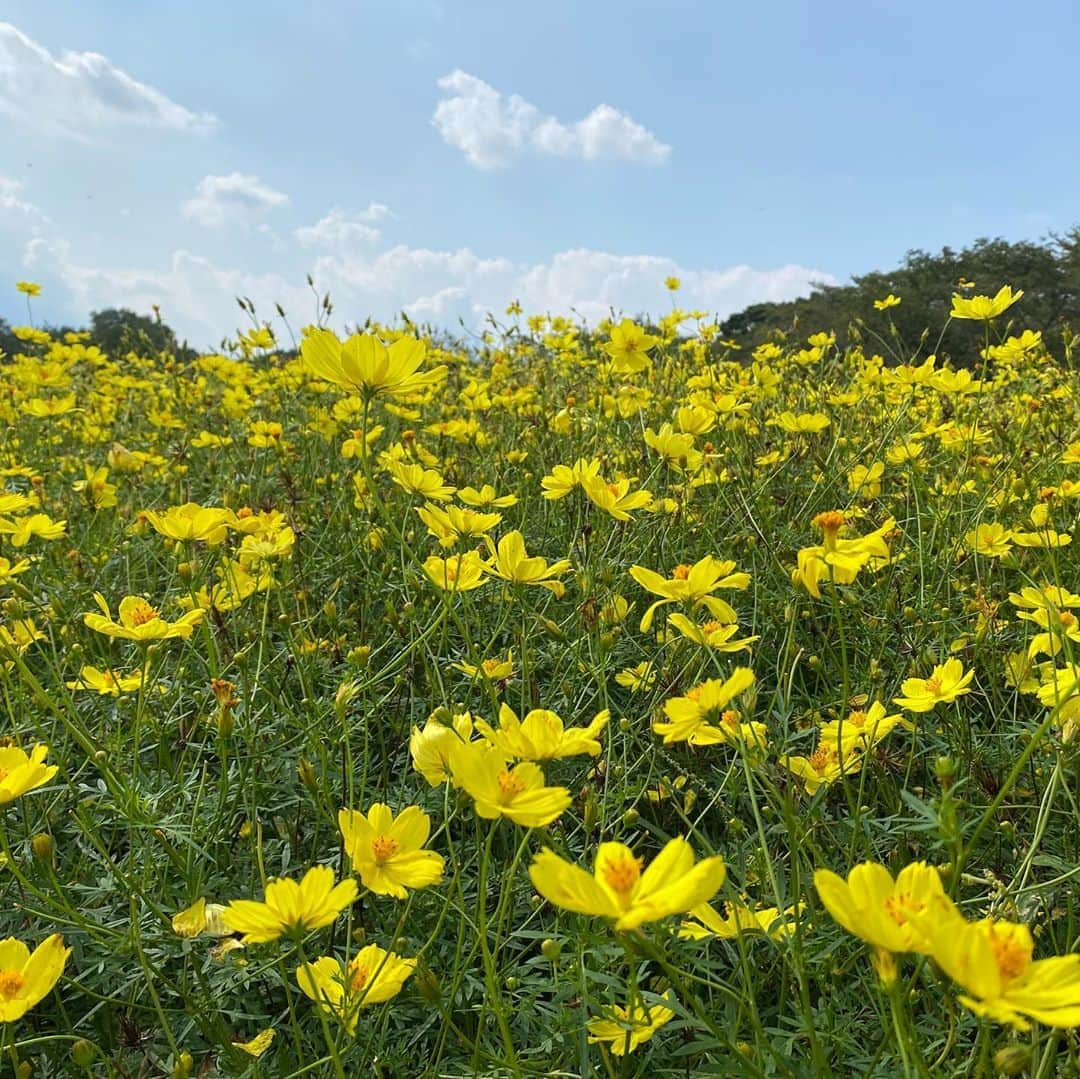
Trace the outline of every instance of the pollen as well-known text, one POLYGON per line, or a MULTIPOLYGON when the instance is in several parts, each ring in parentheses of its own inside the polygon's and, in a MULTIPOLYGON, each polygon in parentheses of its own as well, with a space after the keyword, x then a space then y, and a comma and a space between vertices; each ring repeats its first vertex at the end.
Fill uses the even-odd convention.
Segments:
POLYGON ((1006 932, 1001 932, 991 925, 988 936, 998 970, 1004 980, 1013 980, 1025 971, 1031 960, 1031 947, 1027 942, 1006 932))
POLYGON ((24 989, 26 982, 22 974, 18 971, 12 969, 0 970, 0 1000, 10 1001, 16 998, 24 989))
POLYGON ((130 613, 130 620, 133 627, 139 627, 159 617, 159 612, 147 602, 142 602, 130 613))
POLYGON ((640 878, 643 859, 624 854, 614 858, 603 867, 602 874, 605 883, 614 891, 622 896, 627 895, 636 885, 640 878))
POLYGON ((508 800, 523 792, 525 788, 524 780, 518 775, 510 771, 504 770, 498 774, 498 784, 502 795, 504 799, 508 800))
POLYGON ((672 570, 672 578, 675 580, 687 580, 689 576, 692 566, 685 564, 679 564, 672 570))
POLYGON ((381 864, 384 863, 394 856, 399 851, 399 844, 397 840, 391 836, 385 834, 376 837, 372 842, 371 846, 372 854, 376 862, 381 864))
POLYGON ((821 529, 826 536, 834 536, 846 522, 845 514, 841 511, 833 510, 820 513, 812 519, 812 524, 821 529))
POLYGON ((935 695, 940 694, 942 688, 942 684, 940 679, 936 677, 931 677, 925 680, 925 685, 928 692, 935 695))

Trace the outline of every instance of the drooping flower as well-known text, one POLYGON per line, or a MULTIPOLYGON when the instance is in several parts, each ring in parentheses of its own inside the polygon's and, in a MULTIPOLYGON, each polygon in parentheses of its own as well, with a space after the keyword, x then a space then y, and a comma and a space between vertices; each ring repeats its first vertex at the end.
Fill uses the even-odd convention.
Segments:
POLYGON ((436 852, 422 849, 430 834, 430 817, 416 806, 408 807, 395 817, 387 804, 375 803, 365 815, 358 811, 343 808, 339 813, 338 820, 346 852, 363 885, 374 893, 401 899, 406 898, 408 889, 420 889, 439 882, 443 876, 444 858, 436 852))
POLYGON ((695 863, 693 850, 686 839, 676 837, 669 841, 648 867, 644 869, 644 859, 635 856, 630 848, 619 842, 606 842, 599 845, 593 874, 563 859, 546 847, 536 855, 528 873, 537 891, 556 906, 582 914, 605 917, 613 921, 615 930, 627 930, 676 914, 688 912, 712 898, 722 885, 726 876, 726 868, 721 856, 709 856, 695 863))
POLYGON ((846 515, 840 511, 827 511, 816 516, 812 522, 823 531, 823 544, 803 548, 798 552, 796 569, 792 572, 793 581, 802 584, 813 597, 820 598, 820 582, 827 579, 839 584, 851 584, 861 569, 869 564, 873 567, 886 564, 890 561, 890 550, 885 536, 895 528, 895 521, 890 518, 878 529, 864 536, 840 539, 840 533, 847 523, 846 515))

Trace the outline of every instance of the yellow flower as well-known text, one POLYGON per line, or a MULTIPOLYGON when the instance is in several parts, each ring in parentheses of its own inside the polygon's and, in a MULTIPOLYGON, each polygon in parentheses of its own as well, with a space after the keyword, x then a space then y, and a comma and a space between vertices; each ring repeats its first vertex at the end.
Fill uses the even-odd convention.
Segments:
POLYGON ((881 482, 884 472, 884 463, 877 461, 868 466, 860 464, 855 466, 849 473, 847 479, 849 489, 854 496, 869 499, 876 499, 881 493, 881 482))
POLYGON ((449 751, 453 742, 468 742, 473 735, 473 720, 469 711, 451 716, 451 726, 440 722, 436 714, 429 716, 423 729, 413 726, 410 741, 410 755, 415 769, 421 773, 431 786, 440 786, 450 778, 449 763, 449 751))
POLYGON ((77 680, 66 682, 67 688, 75 690, 94 690, 100 694, 117 697, 138 690, 142 684, 143 676, 141 671, 125 675, 108 669, 103 671, 91 665, 84 665, 77 680))
POLYGON ((900 298, 890 293, 884 299, 875 300, 873 305, 876 310, 887 310, 898 305, 902 302, 900 298))
POLYGON ((648 353, 652 351, 660 341, 659 337, 647 334, 629 318, 624 318, 618 326, 613 326, 610 331, 610 341, 601 346, 611 359, 613 370, 621 374, 631 374, 645 370, 651 365, 648 353))
POLYGON ((35 297, 41 294, 41 288, 40 284, 28 281, 18 281, 16 284, 16 290, 24 294, 29 297, 35 297))
POLYGON ((952 301, 951 317, 959 319, 990 320, 1002 314, 1023 296, 1023 289, 1013 293, 1011 287, 1007 285, 1001 288, 993 298, 982 295, 976 295, 969 298, 954 293, 952 301))
POLYGON ((301 348, 301 360, 311 373, 342 388, 370 397, 385 396, 396 398, 409 397, 438 385, 445 377, 447 370, 444 364, 426 371, 419 370, 426 356, 426 343, 415 338, 401 337, 388 347, 373 335, 362 333, 353 334, 342 343, 331 330, 310 328, 305 330, 301 348))
POLYGON ((867 862, 856 866, 851 870, 846 881, 830 870, 820 868, 814 872, 814 883, 822 902, 835 921, 845 929, 874 948, 879 972, 886 982, 895 976, 895 965, 881 954, 912 952, 930 954, 931 944, 926 934, 927 925, 959 917, 955 907, 945 893, 937 870, 923 862, 913 863, 903 868, 894 880, 887 868, 879 863, 867 862))
POLYGON ((720 589, 746 589, 752 578, 744 572, 735 572, 735 563, 707 555, 692 565, 680 565, 675 567, 671 578, 664 578, 654 571, 639 565, 632 566, 629 573, 648 592, 662 597, 647 609, 640 622, 640 630, 645 633, 650 629, 657 609, 667 603, 688 603, 693 608, 704 605, 715 620, 728 623, 737 622, 737 615, 729 604, 712 593, 720 589))
POLYGON ((117 485, 107 482, 108 468, 103 466, 95 469, 92 465, 84 465, 84 472, 85 478, 74 482, 72 486, 74 491, 85 495, 88 502, 95 508, 109 508, 117 505, 117 485))
POLYGON ((498 525, 502 519, 502 515, 498 513, 479 513, 474 510, 451 505, 443 508, 430 502, 421 507, 417 507, 415 512, 426 526, 430 535, 438 539, 441 546, 450 547, 460 538, 472 536, 485 536, 488 531, 498 525))
POLYGON ((197 449, 206 448, 211 448, 215 449, 227 447, 233 443, 233 439, 228 436, 223 436, 204 430, 191 439, 190 446, 197 449))
POLYGON ((7 558, 0 556, 0 584, 10 584, 16 576, 25 572, 31 567, 32 563, 29 558, 23 558, 14 563, 7 558))
POLYGON ((553 579, 570 569, 571 563, 564 558, 549 565, 542 556, 528 557, 521 532, 515 530, 502 537, 496 547, 488 538, 487 543, 491 557, 490 572, 501 579, 516 584, 537 585, 550 591, 558 598, 565 593, 565 584, 553 579))
POLYGON ((504 682, 512 678, 515 672, 513 654, 514 650, 510 649, 505 659, 498 657, 489 658, 482 660, 479 666, 464 661, 452 664, 452 668, 458 670, 472 678, 481 677, 491 682, 504 682))
POLYGON ((245 1042, 231 1042, 235 1047, 252 1057, 258 1059, 270 1048, 276 1033, 274 1028, 266 1028, 249 1041, 245 1042))
POLYGON ((40 943, 32 953, 24 943, 12 937, 0 941, 0 1022, 13 1022, 37 1005, 56 985, 71 953, 60 934, 53 934, 40 943))
POLYGON ((512 494, 498 497, 494 487, 489 484, 485 484, 478 490, 470 486, 459 489, 457 496, 466 505, 479 508, 487 507, 502 508, 509 508, 516 504, 518 500, 517 496, 512 494))
POLYGON ((456 554, 444 559, 434 555, 428 557, 423 564, 424 572, 437 587, 446 591, 459 592, 469 591, 484 585, 489 579, 490 564, 475 551, 469 551, 462 554, 456 554))
POLYGON ((725 915, 720 915, 714 907, 706 902, 690 911, 691 920, 684 920, 680 925, 679 938, 697 940, 710 938, 731 939, 743 933, 762 933, 778 941, 788 936, 795 930, 795 920, 804 908, 804 904, 797 904, 781 912, 777 907, 752 908, 743 904, 725 903, 725 915))
POLYGON ((544 709, 531 709, 521 721, 509 705, 503 703, 500 708, 498 729, 494 729, 483 719, 476 720, 476 729, 486 739, 510 757, 528 761, 543 761, 585 754, 597 757, 601 749, 597 736, 609 722, 610 712, 606 709, 598 713, 587 727, 564 728, 563 720, 554 712, 544 709))
POLYGON ((790 772, 802 781, 807 794, 812 795, 823 785, 830 785, 845 775, 852 775, 861 769, 863 762, 861 750, 853 743, 846 741, 827 741, 821 739, 815 751, 809 757, 797 756, 782 756, 780 763, 790 772))
POLYGON ((395 460, 391 460, 386 463, 393 482, 408 492, 434 501, 448 501, 454 493, 454 487, 445 484, 440 473, 434 469, 425 469, 422 465, 395 460))
POLYGON ((895 528, 895 522, 891 517, 878 529, 864 536, 851 538, 838 538, 847 521, 843 511, 828 511, 818 514, 813 520, 813 524, 821 529, 823 534, 823 544, 800 549, 797 556, 797 564, 792 576, 794 581, 802 584, 813 597, 820 598, 820 580, 830 580, 838 584, 851 584, 862 568, 869 564, 872 568, 889 562, 890 552, 885 536, 895 528))
POLYGON ((845 751, 854 745, 864 751, 871 748, 883 739, 898 725, 911 726, 900 714, 886 714, 885 706, 880 702, 874 701, 867 710, 860 709, 852 710, 844 720, 833 720, 820 726, 820 743, 825 745, 843 743, 845 751))
POLYGON ((383 803, 374 803, 366 815, 354 810, 342 809, 337 817, 343 838, 345 851, 364 886, 374 893, 401 899, 407 897, 407 889, 417 889, 439 883, 443 877, 444 858, 436 852, 422 849, 430 833, 430 817, 416 806, 410 806, 394 817, 390 808, 383 803))
POLYGON ((731 653, 747 649, 760 638, 756 636, 735 639, 739 629, 736 622, 727 623, 715 620, 711 620, 702 625, 697 624, 681 613, 668 614, 668 624, 676 629, 686 638, 704 647, 718 652, 731 653))
POLYGON ((46 418, 63 415, 76 409, 76 397, 73 392, 63 395, 45 398, 33 398, 24 400, 20 406, 21 411, 37 418, 46 418))
POLYGON ((644 490, 630 491, 631 479, 624 478, 608 484, 600 477, 589 480, 585 479, 581 481, 582 488, 591 502, 616 520, 627 521, 631 520, 631 512, 648 506, 652 501, 651 492, 644 490))
POLYGON ((103 613, 88 613, 84 615, 84 622, 88 628, 113 638, 142 642, 175 638, 187 639, 202 620, 205 612, 199 607, 188 612, 175 622, 169 622, 161 618, 159 612, 143 597, 128 596, 121 600, 118 610, 119 622, 112 620, 107 601, 100 593, 95 593, 95 600, 103 613))
POLYGON ((204 507, 196 503, 190 502, 171 508, 163 513, 151 510, 144 510, 140 513, 160 535, 179 541, 201 541, 213 546, 220 544, 226 537, 228 524, 232 516, 231 511, 223 508, 204 507))
POLYGON ((555 465, 551 472, 542 478, 543 497, 547 500, 556 500, 567 496, 574 488, 599 479, 600 462, 594 459, 590 461, 583 458, 577 460, 573 466, 555 465))
POLYGON ((790 411, 784 411, 774 419, 768 421, 769 425, 776 426, 791 434, 816 434, 825 430, 831 424, 828 416, 822 413, 803 413, 797 415, 790 411))
POLYGON ((992 557, 999 558, 1008 555, 1012 549, 1012 532, 999 523, 981 523, 974 529, 965 534, 964 541, 969 550, 986 557, 992 557))
POLYGON ((475 801, 476 814, 486 819, 505 817, 524 827, 543 827, 555 820, 573 801, 569 791, 561 787, 547 787, 540 766, 527 760, 511 767, 503 751, 485 742, 466 743, 457 741, 450 743, 448 753, 450 771, 455 784, 466 791, 475 801))
POLYGON ((634 692, 647 692, 654 685, 656 678, 656 671, 649 662, 643 662, 631 667, 622 670, 615 675, 616 683, 634 692))
POLYGON ((28 792, 44 785, 58 772, 58 766, 43 764, 50 748, 43 744, 36 744, 29 755, 14 745, 0 746, 0 805, 8 803, 28 792))
POLYGON ((607 1044, 612 1055, 619 1057, 631 1052, 650 1039, 656 1031, 674 1017, 674 1010, 659 1003, 646 1004, 643 1000, 635 1000, 628 1008, 618 1005, 611 1006, 605 1017, 590 1019, 587 1024, 589 1044, 607 1044))
POLYGON ((28 516, 12 519, 0 518, 0 534, 9 534, 12 547, 23 547, 34 537, 48 541, 55 540, 65 537, 66 520, 55 521, 45 513, 36 513, 28 516))
POLYGON ((413 973, 417 960, 405 959, 374 944, 368 944, 344 965, 338 959, 325 956, 300 966, 296 973, 298 986, 304 994, 342 1022, 350 1035, 356 1032, 360 1008, 386 1002, 399 994, 406 979, 413 973))
POLYGON ((968 687, 974 676, 974 671, 964 672, 960 659, 952 658, 935 667, 928 679, 908 678, 901 685, 902 696, 893 698, 893 702, 912 712, 929 712, 939 703, 948 703, 971 691, 968 687))
POLYGON ((171 921, 171 927, 176 934, 184 938, 191 939, 205 934, 220 937, 229 935, 232 931, 224 922, 222 916, 227 907, 222 904, 207 902, 206 897, 201 897, 188 907, 174 915, 171 921))
POLYGON ((536 855, 528 873, 537 891, 556 906, 579 913, 612 919, 615 930, 630 930, 648 922, 689 911, 712 898, 722 885, 726 876, 726 868, 720 856, 706 857, 695 864, 693 851, 686 839, 677 837, 669 841, 646 869, 643 858, 635 857, 630 848, 619 842, 606 842, 599 845, 593 874, 559 857, 547 847, 536 855))
POLYGON ((1033 941, 1027 925, 989 919, 968 923, 958 915, 928 922, 926 930, 929 937, 931 954, 943 971, 967 992, 957 999, 977 1014, 1022 1030, 1030 1029, 1029 1019, 1056 1028, 1080 1027, 1080 953, 1032 961, 1033 941))
POLYGON ((275 879, 266 884, 264 901, 233 900, 222 914, 223 922, 231 931, 244 934, 242 941, 246 944, 274 941, 284 934, 319 929, 332 923, 344 909, 355 900, 358 892, 357 883, 351 877, 334 885, 334 870, 330 866, 317 865, 308 870, 299 883, 291 879, 275 879))
POLYGON ((653 722, 653 732, 663 736, 665 745, 684 741, 696 746, 719 744, 740 740, 746 741, 749 745, 762 747, 766 744, 767 732, 763 723, 740 723, 739 713, 728 709, 728 704, 754 684, 754 672, 749 668, 738 666, 726 680, 710 679, 693 687, 685 695, 665 701, 664 710, 669 722, 659 721, 653 722))

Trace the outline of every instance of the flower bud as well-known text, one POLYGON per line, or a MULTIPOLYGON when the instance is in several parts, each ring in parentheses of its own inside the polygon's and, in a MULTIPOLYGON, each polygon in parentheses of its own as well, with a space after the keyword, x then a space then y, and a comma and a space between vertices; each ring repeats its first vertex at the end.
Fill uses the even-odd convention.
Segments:
POLYGON ((318 785, 318 779, 313 764, 305 758, 301 757, 298 762, 297 769, 298 775, 301 781, 309 791, 316 792, 318 785))
POLYGON ((34 856, 41 861, 46 861, 51 859, 55 848, 52 836, 47 833, 39 833, 34 835, 31 841, 31 845, 34 856))
POLYGON ((71 1048, 71 1057, 76 1066, 82 1068, 89 1069, 93 1063, 97 1054, 97 1049, 91 1042, 82 1038, 74 1042, 71 1048))
POLYGON ((540 949, 543 956, 552 963, 557 963, 561 955, 562 946, 558 941, 548 938, 543 941, 540 949))

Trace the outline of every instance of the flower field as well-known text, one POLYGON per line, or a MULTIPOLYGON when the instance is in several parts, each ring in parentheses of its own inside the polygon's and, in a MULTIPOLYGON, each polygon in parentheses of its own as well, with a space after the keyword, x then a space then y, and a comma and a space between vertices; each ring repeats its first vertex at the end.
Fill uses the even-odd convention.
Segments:
POLYGON ((20 352, 0 358, 0 896, 0 1004, 5 1074, 118 1076, 1052 1076, 1080 1074, 1080 568, 1072 541, 1080 505, 1080 398, 1071 345, 1024 325, 1022 294, 1003 288, 996 296, 955 295, 950 318, 969 320, 984 345, 950 361, 899 346, 885 297, 846 345, 820 326, 740 349, 698 311, 585 327, 565 317, 525 317, 515 305, 467 345, 404 323, 345 332, 254 323, 225 355, 103 354, 79 336, 19 327, 20 352))

